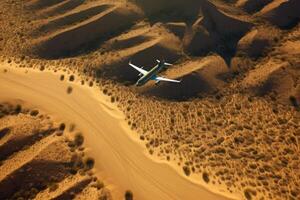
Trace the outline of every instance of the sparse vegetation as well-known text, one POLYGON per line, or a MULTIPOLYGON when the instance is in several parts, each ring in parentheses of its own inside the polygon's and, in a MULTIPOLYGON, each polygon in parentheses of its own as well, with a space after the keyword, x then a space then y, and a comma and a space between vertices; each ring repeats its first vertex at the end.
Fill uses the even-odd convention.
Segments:
POLYGON ((209 180, 209 176, 207 172, 203 172, 202 175, 203 180, 207 183, 209 183, 210 179, 209 180))
POLYGON ((19 114, 22 110, 22 106, 19 104, 17 104, 15 110, 16 114, 19 114))
POLYGON ((186 176, 189 176, 191 174, 190 169, 188 166, 183 166, 183 170, 186 176))
POLYGON ((128 189, 125 193, 125 200, 133 200, 133 193, 129 190, 128 189))
MULTIPOLYGON (((41 26, 50 25, 28 11, 27 8, 16 2, 11 6, 12 1, 1 1, 0 5, 2 18, 10 21, 2 20, 0 43, 3 60, 8 63, 19 62, 21 67, 32 67, 42 71, 51 66, 59 66, 60 80, 75 81, 75 72, 85 75, 80 84, 86 83, 91 87, 99 84, 104 94, 109 96, 111 103, 118 101, 118 106, 125 113, 128 124, 145 144, 150 154, 178 164, 187 177, 194 173, 206 183, 217 185, 222 183, 231 192, 238 192, 248 199, 259 199, 261 195, 276 199, 296 199, 300 196, 298 174, 299 136, 299 95, 290 91, 299 86, 299 57, 294 49, 298 49, 297 42, 299 38, 299 17, 290 12, 288 16, 279 4, 266 13, 262 2, 258 5, 238 4, 245 1, 222 2, 220 7, 217 1, 211 1, 217 5, 202 8, 201 19, 198 15, 199 4, 193 4, 197 15, 188 17, 175 9, 174 14, 164 10, 154 14, 147 10, 142 24, 132 27, 128 25, 120 30, 109 32, 106 38, 112 39, 95 44, 96 39, 76 45, 80 50, 71 48, 64 51, 54 51, 49 52, 65 58, 51 60, 40 53, 44 49, 31 42, 31 38, 39 39, 42 35, 45 39, 45 43, 54 41, 48 36, 59 28, 63 30, 65 26, 55 27, 47 32, 40 31, 41 26), (176 62, 176 66, 165 70, 166 75, 171 74, 183 79, 181 85, 163 84, 136 89, 132 86, 137 76, 123 65, 128 57, 137 58, 142 63, 151 64, 153 58, 158 56, 176 62), (168 20, 176 20, 189 24, 191 35, 186 31, 186 25, 181 26, 183 33, 173 30, 167 26, 168 20), (119 40, 121 36, 135 35, 139 31, 144 33, 127 40, 119 40), (226 30, 222 28, 229 21, 235 25, 226 30), (84 47, 95 42, 94 49, 84 47), (248 22, 253 22, 251 31, 246 33, 250 26, 248 22), (15 61, 11 58, 19 56, 20 60, 15 61), (161 16, 165 20, 158 25, 161 16), (236 7, 231 9, 232 3, 236 3, 236 7), (274 20, 278 15, 281 20, 274 20), (197 55, 192 58, 186 55, 197 55), (266 38, 265 32, 271 36, 266 38), (203 65, 211 62, 211 65, 203 65)), ((76 154, 82 146, 83 137, 75 135, 75 140, 67 142, 71 151, 76 154)), ((0 119, 9 114, 26 113, 22 108, 11 109, 0 107, 0 119)), ((94 161, 86 161, 77 162, 89 169, 94 165, 94 161)), ((284 4, 288 9, 294 3, 299 1, 290 1, 284 4)), ((38 116, 38 111, 28 111, 31 116, 38 116)), ((64 43, 57 43, 52 46, 64 48, 64 43)), ((71 125, 69 130, 73 133, 75 126, 71 125)), ((1 136, 8 130, 0 129, 1 136)), ((52 13, 55 18, 62 13, 52 13)), ((71 85, 66 92, 72 93, 71 85)), ((79 168, 72 169, 75 175, 79 168)), ((65 124, 60 130, 59 135, 65 128, 65 124)), ((81 168, 81 174, 87 173, 81 168)))
POLYGON ((69 81, 73 82, 75 80, 75 76, 74 75, 70 75, 69 80, 69 81))
POLYGON ((92 169, 94 166, 95 161, 94 160, 93 158, 86 158, 85 163, 86 168, 88 169, 92 169))
POLYGON ((77 133, 75 136, 74 141, 75 145, 79 147, 80 146, 83 144, 84 140, 84 138, 82 134, 81 133, 77 133))
POLYGON ((71 94, 73 90, 74 89, 70 86, 68 86, 67 91, 68 94, 71 94))
POLYGON ((39 113, 39 111, 37 110, 32 110, 31 112, 30 110, 30 115, 33 116, 37 116, 39 113))
POLYGON ((59 130, 62 131, 64 131, 66 126, 65 123, 61 123, 59 126, 59 130))

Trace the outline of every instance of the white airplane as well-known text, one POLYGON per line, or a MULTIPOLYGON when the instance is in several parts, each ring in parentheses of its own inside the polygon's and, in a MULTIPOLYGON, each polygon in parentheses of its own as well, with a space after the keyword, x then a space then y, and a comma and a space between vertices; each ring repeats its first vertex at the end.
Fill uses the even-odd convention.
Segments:
POLYGON ((165 61, 155 60, 159 63, 149 71, 147 71, 142 68, 140 68, 129 62, 129 65, 141 73, 139 75, 140 77, 136 83, 136 86, 141 86, 145 84, 150 80, 154 80, 155 82, 155 84, 157 84, 161 81, 165 81, 177 83, 178 83, 182 82, 178 80, 174 80, 162 77, 157 76, 158 73, 166 66, 171 66, 172 64, 164 62, 165 61))

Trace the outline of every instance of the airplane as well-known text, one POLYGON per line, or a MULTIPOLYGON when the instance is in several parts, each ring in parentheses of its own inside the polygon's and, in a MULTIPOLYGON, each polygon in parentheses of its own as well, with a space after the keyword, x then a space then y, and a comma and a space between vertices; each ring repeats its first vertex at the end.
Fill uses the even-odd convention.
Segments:
POLYGON ((131 63, 131 60, 128 64, 136 70, 140 72, 140 73, 138 76, 142 78, 139 78, 135 85, 137 86, 141 86, 145 84, 150 80, 155 80, 155 84, 157 84, 161 81, 166 81, 170 82, 179 83, 182 81, 180 79, 180 81, 157 76, 158 73, 166 66, 171 66, 172 64, 163 61, 157 60, 155 60, 159 63, 149 71, 144 70, 143 67, 138 67, 131 63))

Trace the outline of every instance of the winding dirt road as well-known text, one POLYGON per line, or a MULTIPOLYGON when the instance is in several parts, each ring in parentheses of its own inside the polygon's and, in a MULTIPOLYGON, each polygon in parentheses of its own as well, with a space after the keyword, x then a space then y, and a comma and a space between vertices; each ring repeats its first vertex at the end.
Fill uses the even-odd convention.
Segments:
POLYGON ((218 194, 211 192, 202 186, 191 181, 181 175, 169 165, 161 162, 157 162, 148 156, 144 147, 134 136, 135 133, 130 130, 125 124, 123 114, 118 110, 116 106, 109 103, 106 98, 97 88, 91 88, 67 81, 59 81, 59 73, 45 72, 41 72, 34 70, 17 68, 1 64, 0 67, 0 100, 19 99, 27 102, 67 123, 75 123, 77 129, 83 132, 86 140, 86 146, 89 147, 88 154, 96 158, 96 169, 110 186, 116 199, 120 199, 126 189, 130 189, 133 193, 135 199, 146 200, 224 200, 228 198, 218 194), (70 95, 66 91, 68 86, 72 86, 73 91, 70 95), (5 68, 8 72, 3 72, 5 68))

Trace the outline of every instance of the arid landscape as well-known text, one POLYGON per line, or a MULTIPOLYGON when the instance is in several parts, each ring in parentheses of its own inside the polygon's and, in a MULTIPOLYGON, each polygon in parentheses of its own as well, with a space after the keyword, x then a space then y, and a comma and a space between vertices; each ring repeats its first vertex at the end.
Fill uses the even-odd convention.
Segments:
POLYGON ((249 200, 300 200, 300 16, 300 0, 292 0, 116 0, 1 0, 0 5, 0 199, 57 199, 194 200, 242 199, 249 200), (139 73, 128 65, 129 61, 149 71, 156 63, 156 58, 174 64, 162 70, 161 75, 182 81, 178 84, 163 82, 156 84, 152 80, 140 88, 135 85, 139 73))

